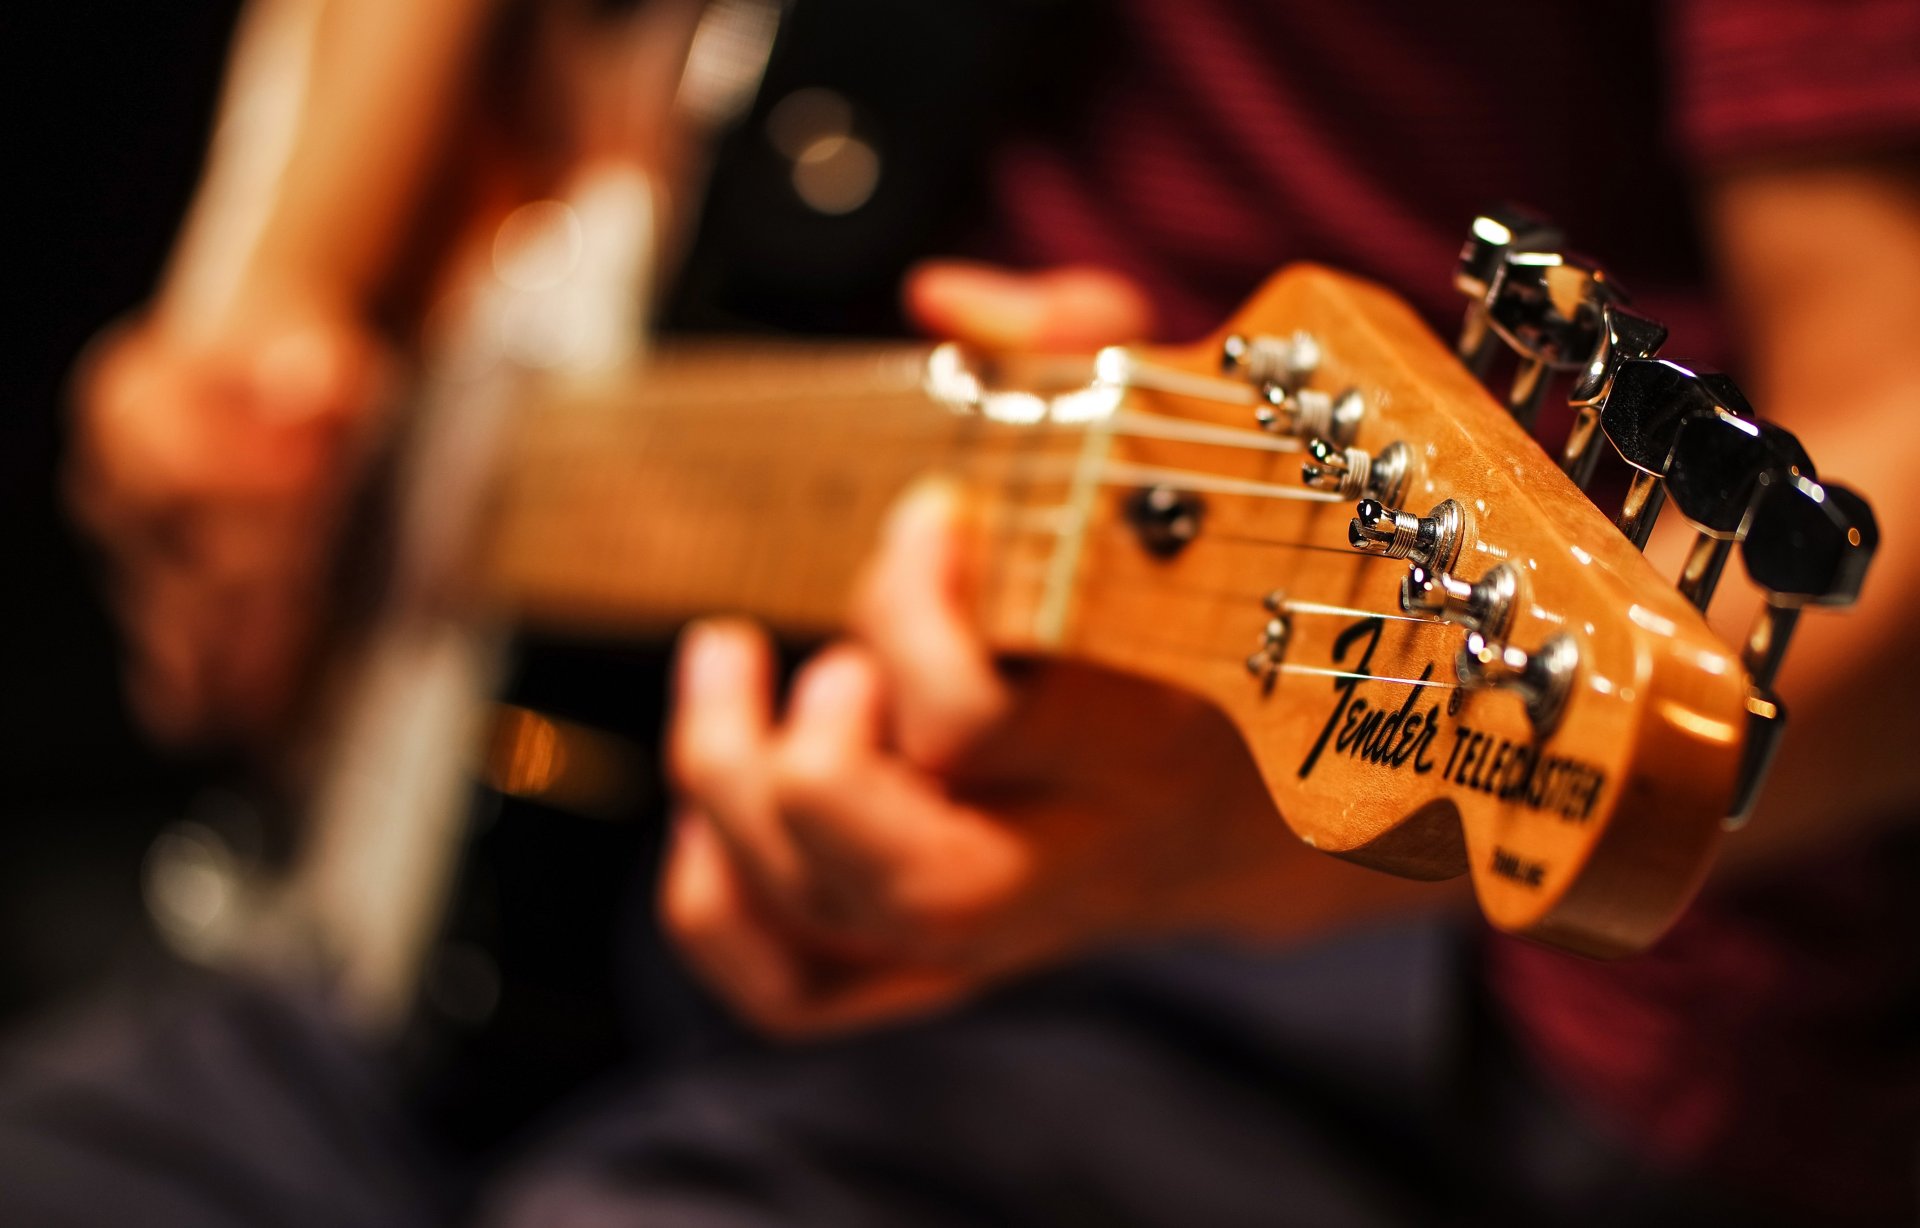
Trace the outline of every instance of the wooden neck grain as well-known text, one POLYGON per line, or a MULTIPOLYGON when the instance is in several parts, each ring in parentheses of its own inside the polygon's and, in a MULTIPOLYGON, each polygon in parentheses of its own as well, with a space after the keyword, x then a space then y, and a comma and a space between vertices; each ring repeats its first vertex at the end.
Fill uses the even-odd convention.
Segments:
POLYGON ((623 636, 658 634, 693 616, 724 612, 748 615, 794 635, 826 635, 841 625, 859 567, 872 551, 885 514, 905 489, 923 475, 941 474, 960 483, 969 495, 985 567, 980 590, 982 624, 1003 649, 1029 648, 1049 600, 1049 576, 1062 545, 1057 513, 1071 479, 1081 432, 998 425, 939 407, 920 389, 926 347, 769 347, 731 344, 662 355, 642 378, 546 390, 528 406, 503 450, 499 488, 483 527, 476 577, 481 599, 526 626, 571 634, 623 636))

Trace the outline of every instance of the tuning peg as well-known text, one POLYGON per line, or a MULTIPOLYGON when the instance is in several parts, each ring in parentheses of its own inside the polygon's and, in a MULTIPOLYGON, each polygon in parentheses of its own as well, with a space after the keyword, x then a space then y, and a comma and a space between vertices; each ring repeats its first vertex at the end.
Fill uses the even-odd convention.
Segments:
POLYGON ((1436 506, 1428 516, 1420 517, 1383 505, 1379 500, 1369 499, 1360 502, 1349 526, 1349 543, 1354 549, 1370 554, 1392 558, 1403 558, 1427 568, 1443 570, 1451 567, 1465 533, 1466 517, 1461 505, 1449 499, 1436 506))
POLYGON ((1382 502, 1396 501, 1403 492, 1413 464, 1412 450, 1403 442, 1390 443, 1377 457, 1355 447, 1343 447, 1325 438, 1313 438, 1305 445, 1309 459, 1302 465, 1302 480, 1309 487, 1351 498, 1365 497, 1382 502))
POLYGON ((1598 265, 1582 257, 1557 251, 1510 251, 1502 261, 1487 294, 1487 317, 1490 327, 1518 354, 1520 363, 1507 398, 1509 408, 1524 425, 1531 425, 1554 371, 1578 369, 1589 362, 1599 343, 1602 307, 1626 299, 1625 291, 1598 265))
POLYGON ((1569 402, 1577 412, 1563 452, 1562 469, 1583 489, 1590 482, 1601 451, 1600 412, 1621 364, 1631 359, 1651 359, 1665 342, 1669 331, 1663 326, 1614 302, 1602 306, 1597 348, 1571 389, 1569 402))
POLYGON ((1846 606, 1856 599, 1879 538, 1870 505, 1849 489, 1801 474, 1776 472, 1764 475, 1741 529, 1741 554, 1749 575, 1764 592, 1766 602, 1747 635, 1742 661, 1752 681, 1747 701, 1748 727, 1735 803, 1724 825, 1730 829, 1741 827, 1750 817, 1786 727, 1786 710, 1772 695, 1773 684, 1801 610, 1807 605, 1846 606))
POLYGON ((1488 327, 1487 310, 1490 288, 1508 251, 1545 250, 1561 247, 1565 237, 1550 221, 1515 206, 1503 206, 1488 210, 1473 219, 1456 264, 1455 287, 1470 300, 1458 345, 1459 356, 1476 376, 1484 378, 1499 342, 1488 327))
POLYGON ((1365 399, 1357 389, 1349 389, 1335 397, 1317 389, 1302 388, 1290 391, 1278 384, 1267 384, 1263 394, 1264 403, 1256 411, 1256 422, 1271 433, 1304 438, 1326 438, 1344 446, 1352 443, 1365 414, 1365 399))
POLYGON ((1690 368, 1665 359, 1627 359, 1619 364, 1601 405, 1600 426, 1621 457, 1637 471, 1632 481, 1616 524, 1635 546, 1643 549, 1665 498, 1661 478, 1665 475, 1678 431, 1687 419, 1719 413, 1739 417, 1753 417, 1745 397, 1727 376, 1709 370, 1690 368))
POLYGON ((1679 582, 1681 593, 1699 609, 1706 610, 1733 545, 1739 539, 1762 480, 1780 475, 1815 477, 1813 465, 1796 438, 1780 427, 1719 412, 1684 420, 1678 430, 1665 475, 1665 488, 1675 508, 1699 534, 1690 552, 1679 582))
POLYGON ((1496 641, 1480 631, 1471 631, 1456 659, 1456 674, 1461 685, 1474 690, 1501 689, 1520 696, 1537 733, 1544 735, 1557 723, 1578 668, 1579 656, 1576 641, 1565 633, 1552 637, 1534 653, 1496 641))
POLYGON ((1299 329, 1289 336, 1230 334, 1222 343, 1221 372, 1262 389, 1278 389, 1285 393, 1297 391, 1312 377, 1322 361, 1321 347, 1312 333, 1299 329))
POLYGON ((1503 563, 1492 568, 1478 581, 1470 583, 1417 564, 1412 567, 1402 583, 1400 602, 1402 610, 1409 614, 1419 614, 1455 623, 1492 636, 1504 632, 1517 597, 1519 577, 1511 566, 1503 563))
POLYGON ((1757 688, 1770 691, 1800 610, 1808 605, 1847 606, 1856 599, 1878 540, 1877 525, 1868 503, 1847 488, 1794 473, 1766 474, 1744 522, 1741 552, 1748 574, 1765 594, 1766 604, 1747 638, 1744 663, 1757 688))

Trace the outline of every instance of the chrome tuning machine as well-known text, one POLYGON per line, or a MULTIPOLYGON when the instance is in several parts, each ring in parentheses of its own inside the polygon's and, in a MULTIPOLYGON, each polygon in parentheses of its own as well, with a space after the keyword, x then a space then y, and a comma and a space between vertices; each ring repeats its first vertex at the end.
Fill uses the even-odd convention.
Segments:
POLYGON ((1547 221, 1519 209, 1492 210, 1475 218, 1456 266, 1455 285, 1470 301, 1458 348, 1460 356, 1477 377, 1485 378, 1501 342, 1514 351, 1519 362, 1506 398, 1509 409, 1522 424, 1531 427, 1555 372, 1577 370, 1589 362, 1599 341, 1605 307, 1626 300, 1625 291, 1596 263, 1564 250, 1564 235, 1547 221))
POLYGON ((1349 526, 1349 545, 1362 552, 1384 557, 1404 559, 1434 571, 1450 570, 1459 551, 1467 529, 1466 513, 1460 504, 1450 499, 1439 504, 1426 516, 1418 516, 1386 506, 1378 500, 1368 499, 1360 502, 1349 526))
POLYGON ((1554 636, 1533 653, 1499 641, 1479 631, 1471 631, 1456 658, 1456 674, 1461 685, 1473 690, 1505 690, 1521 698, 1538 735, 1548 734, 1557 724, 1579 668, 1579 651, 1573 636, 1564 633, 1554 636))
POLYGON ((1307 442, 1308 459, 1302 464, 1302 481, 1311 488, 1340 495, 1345 498, 1366 498, 1385 503, 1396 503, 1405 491, 1413 464, 1413 452, 1407 444, 1396 440, 1375 456, 1353 446, 1343 446, 1328 438, 1316 437, 1307 442))
POLYGON ((1547 250, 1560 247, 1565 239, 1561 231, 1546 219, 1514 206, 1502 206, 1475 216, 1456 263, 1454 285, 1470 301, 1457 347, 1460 358, 1477 377, 1484 378, 1501 341, 1490 329, 1487 310, 1491 288, 1504 261, 1509 252, 1547 250))
POLYGON ((1445 572, 1414 563, 1401 584, 1400 603, 1403 612, 1447 621, 1490 636, 1503 635, 1510 624, 1519 596, 1519 577, 1512 565, 1503 563, 1493 567, 1477 581, 1467 582, 1445 572))
POLYGON ((1256 411, 1256 421, 1261 428, 1271 433, 1306 439, 1328 438, 1344 446, 1352 444, 1365 413, 1365 401, 1359 390, 1350 388, 1336 396, 1316 389, 1304 388, 1289 390, 1278 384, 1268 384, 1263 393, 1263 402, 1256 411))
POLYGON ((1221 374, 1244 381, 1263 391, 1277 389, 1284 395, 1300 390, 1319 368, 1323 357, 1317 339, 1309 332, 1298 330, 1288 336, 1231 334, 1222 342, 1221 374))

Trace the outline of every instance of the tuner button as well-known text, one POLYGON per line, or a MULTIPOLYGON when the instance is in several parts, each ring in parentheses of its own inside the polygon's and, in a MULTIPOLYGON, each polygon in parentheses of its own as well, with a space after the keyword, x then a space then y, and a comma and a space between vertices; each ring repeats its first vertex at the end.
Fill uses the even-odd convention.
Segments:
POLYGON ((1537 733, 1545 735, 1557 724, 1578 668, 1579 655, 1575 641, 1565 633, 1553 637, 1533 653, 1492 639, 1478 631, 1471 631, 1456 658, 1456 674, 1461 685, 1472 690, 1504 690, 1520 696, 1537 733))
POLYGON ((1459 504, 1451 500, 1442 501, 1428 516, 1420 517, 1386 506, 1376 499, 1360 501, 1349 527, 1349 543, 1354 549, 1377 556, 1407 559, 1419 565, 1439 570, 1450 566, 1458 552, 1465 528, 1465 515, 1459 504))
POLYGON ((1716 413, 1686 420, 1678 430, 1665 475, 1669 495, 1677 511, 1702 533, 1729 539, 1735 538, 1746 518, 1763 477, 1780 473, 1814 477, 1814 465, 1793 434, 1772 424, 1716 413))
POLYGON ((1599 458, 1602 434, 1599 423, 1600 410, 1621 365, 1631 359, 1653 358, 1667 338, 1667 328, 1613 302, 1602 306, 1598 347, 1570 390, 1570 403, 1577 413, 1563 453, 1563 469, 1582 488, 1590 482, 1599 458))
POLYGON ((1504 631, 1517 597, 1518 581, 1515 571, 1507 564, 1497 565, 1478 581, 1470 583, 1416 564, 1402 581, 1401 600, 1402 611, 1450 621, 1483 633, 1496 634, 1504 631))
POLYGON ((1744 397, 1727 377, 1711 370, 1688 367, 1664 358, 1631 358, 1619 363, 1605 394, 1599 401, 1602 429, 1621 457, 1632 467, 1657 476, 1664 475, 1680 425, 1689 418, 1720 412, 1750 418, 1754 416, 1744 397))
POLYGON ((1505 399, 1512 414, 1530 428, 1556 371, 1575 369, 1589 362, 1599 343, 1602 307, 1626 296, 1604 271, 1587 259, 1559 252, 1515 250, 1505 254, 1486 298, 1487 325, 1516 352, 1520 362, 1505 399))
POLYGON ((1318 341, 1311 333, 1298 329, 1288 337, 1265 335, 1230 334, 1223 342, 1221 360, 1222 373, 1261 388, 1277 388, 1285 392, 1296 391, 1308 381, 1321 364, 1322 356, 1318 341))
POLYGON ((1681 425, 1689 419, 1711 415, 1753 417, 1750 405, 1728 377, 1709 370, 1692 368, 1664 359, 1629 359, 1620 363, 1600 407, 1600 425, 1620 457, 1639 472, 1634 478, 1617 524, 1635 545, 1644 547, 1665 496, 1660 480, 1665 475, 1681 425))
POLYGON ((1838 484, 1823 484, 1805 476, 1790 473, 1767 475, 1743 526, 1742 556, 1750 577, 1778 604, 1849 605, 1856 599, 1878 539, 1877 525, 1869 505, 1854 492, 1838 484))
POLYGON ((1507 254, 1516 250, 1544 250, 1559 247, 1565 239, 1559 229, 1543 218, 1514 206, 1503 206, 1483 212, 1473 220, 1457 260, 1454 286, 1470 300, 1456 351, 1476 377, 1485 377, 1500 340, 1488 326, 1487 306, 1494 281, 1507 254))
POLYGON ((1877 525, 1869 504, 1852 491, 1836 484, 1823 484, 1797 473, 1766 474, 1742 527, 1741 552, 1748 574, 1765 593, 1767 603, 1749 634, 1744 661, 1758 689, 1770 690, 1801 607, 1808 605, 1847 606, 1856 600, 1878 541, 1877 525))
POLYGON ((1601 405, 1619 367, 1628 360, 1653 358, 1669 336, 1666 327, 1617 303, 1603 304, 1597 348, 1570 390, 1570 402, 1576 408, 1601 405))
POLYGON ((1501 205, 1476 216, 1470 224, 1467 237, 1458 257, 1455 274, 1455 287, 1472 300, 1484 300, 1506 253, 1513 250, 1537 250, 1557 247, 1565 241, 1562 232, 1547 219, 1517 206, 1501 205))
POLYGON ((1698 609, 1707 609, 1720 574, 1750 510, 1763 478, 1783 474, 1813 477, 1813 464, 1797 440, 1783 428, 1719 413, 1687 419, 1679 428, 1667 468, 1665 486, 1676 510, 1699 532, 1680 580, 1681 591, 1698 609))
POLYGON ((1587 364, 1598 345, 1602 306, 1625 299, 1624 292, 1600 266, 1581 256, 1548 250, 1516 250, 1506 253, 1490 287, 1486 303, 1490 324, 1519 355, 1558 368, 1587 364))

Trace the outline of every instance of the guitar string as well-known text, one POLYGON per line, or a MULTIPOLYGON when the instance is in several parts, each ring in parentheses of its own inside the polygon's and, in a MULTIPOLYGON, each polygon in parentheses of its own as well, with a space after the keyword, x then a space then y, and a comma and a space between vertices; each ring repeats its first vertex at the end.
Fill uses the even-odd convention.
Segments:
MULTIPOLYGON (((1426 679, 1374 674, 1321 666, 1283 661, 1273 667, 1275 672, 1293 675, 1380 682, 1446 690, 1465 689, 1461 683, 1433 678, 1426 679)), ((1136 635, 1115 637, 1105 642, 1120 646, 1132 646, 1173 656, 1241 669, 1245 666, 1236 658, 1186 645, 1136 635)))

